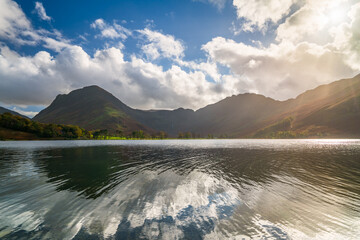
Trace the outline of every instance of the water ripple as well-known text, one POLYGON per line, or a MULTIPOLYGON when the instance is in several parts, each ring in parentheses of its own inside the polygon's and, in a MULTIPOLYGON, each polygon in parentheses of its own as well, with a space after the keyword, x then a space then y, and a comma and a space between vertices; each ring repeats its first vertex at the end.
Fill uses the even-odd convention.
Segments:
POLYGON ((360 140, 218 140, 196 141, 80 141, 0 142, 0 239, 229 239, 357 239, 360 233, 360 140))

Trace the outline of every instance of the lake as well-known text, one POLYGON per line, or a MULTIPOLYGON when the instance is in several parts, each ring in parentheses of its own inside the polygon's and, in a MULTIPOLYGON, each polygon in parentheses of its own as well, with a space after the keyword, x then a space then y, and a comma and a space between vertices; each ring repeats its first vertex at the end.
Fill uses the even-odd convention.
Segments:
POLYGON ((0 142, 0 239, 325 239, 359 239, 360 233, 360 140, 177 140, 139 141, 34 141, 0 142))

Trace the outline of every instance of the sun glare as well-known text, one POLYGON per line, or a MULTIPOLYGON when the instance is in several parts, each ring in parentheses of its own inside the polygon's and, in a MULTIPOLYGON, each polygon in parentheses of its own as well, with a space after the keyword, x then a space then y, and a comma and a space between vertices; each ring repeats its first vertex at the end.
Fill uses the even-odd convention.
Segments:
POLYGON ((346 19, 347 15, 346 9, 338 6, 335 8, 331 9, 328 15, 329 22, 333 24, 336 23, 340 23, 344 21, 346 19))

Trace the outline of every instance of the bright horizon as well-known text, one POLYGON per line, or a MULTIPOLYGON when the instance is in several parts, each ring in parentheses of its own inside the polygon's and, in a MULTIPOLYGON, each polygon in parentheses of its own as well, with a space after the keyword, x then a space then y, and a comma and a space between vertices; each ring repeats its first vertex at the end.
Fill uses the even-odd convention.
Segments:
POLYGON ((353 77, 360 72, 360 1, 340 0, 333 1, 313 0, 298 1, 294 0, 244 1, 209 0, 159 1, 110 1, 100 4, 94 1, 83 3, 73 3, 69 1, 22 1, 0 0, 0 105, 31 117, 44 108, 59 94, 66 94, 73 90, 91 85, 100 86, 131 107, 142 109, 174 109, 179 107, 196 109, 234 95, 250 92, 281 100, 292 98, 305 91, 340 79, 353 77))

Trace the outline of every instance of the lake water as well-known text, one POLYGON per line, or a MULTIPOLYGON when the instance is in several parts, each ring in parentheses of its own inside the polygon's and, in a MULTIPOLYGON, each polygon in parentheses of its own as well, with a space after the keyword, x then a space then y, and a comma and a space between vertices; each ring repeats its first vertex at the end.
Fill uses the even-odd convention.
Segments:
POLYGON ((145 141, 44 141, 0 142, 0 239, 325 239, 360 239, 360 140, 171 140, 145 141))

